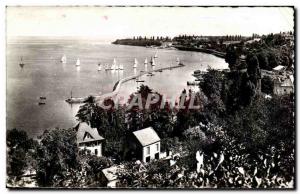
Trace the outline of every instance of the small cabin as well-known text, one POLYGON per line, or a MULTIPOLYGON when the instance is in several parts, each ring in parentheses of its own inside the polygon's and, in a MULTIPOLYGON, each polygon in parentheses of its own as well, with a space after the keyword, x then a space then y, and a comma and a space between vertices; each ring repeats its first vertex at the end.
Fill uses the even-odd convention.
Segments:
POLYGON ((273 93, 276 95, 282 95, 289 94, 294 92, 294 79, 292 75, 291 75, 284 78, 278 78, 274 80, 274 88, 273 93))
POLYGON ((102 156, 102 150, 104 138, 100 135, 99 134, 97 129, 95 128, 91 128, 87 123, 83 122, 81 123, 80 123, 76 126, 77 134, 77 143, 80 150, 85 150, 91 154, 99 157, 102 156))
POLYGON ((160 142, 160 138, 152 127, 147 128, 136 131, 133 132, 133 142, 132 147, 134 151, 136 159, 140 160, 144 162, 149 162, 154 159, 160 159, 160 146, 161 148, 160 142))

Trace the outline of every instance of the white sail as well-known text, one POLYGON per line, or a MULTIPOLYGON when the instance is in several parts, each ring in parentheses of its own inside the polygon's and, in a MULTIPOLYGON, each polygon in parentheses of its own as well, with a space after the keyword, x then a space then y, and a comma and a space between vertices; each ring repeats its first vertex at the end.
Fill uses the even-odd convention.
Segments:
POLYGON ((153 67, 154 66, 156 65, 155 62, 154 58, 152 56, 150 63, 153 67))
POLYGON ((67 60, 66 55, 63 55, 61 59, 62 64, 63 63, 66 63, 67 60))
POLYGON ((98 71, 101 71, 102 67, 100 63, 98 65, 98 71))
POLYGON ((144 65, 148 64, 148 61, 146 57, 144 64, 146 64, 144 65))
POLYGON ((76 62, 76 66, 80 66, 80 62, 79 57, 76 62))
POLYGON ((177 57, 176 61, 178 65, 179 63, 180 65, 180 59, 177 57))
POLYGON ((158 58, 157 53, 157 51, 154 56, 154 58, 158 58))
POLYGON ((135 57, 133 68, 137 68, 137 66, 138 62, 136 58, 135 57))
POLYGON ((114 57, 113 63, 111 67, 112 70, 114 70, 118 68, 116 63, 116 59, 114 57))
POLYGON ((124 68, 122 64, 119 65, 119 70, 123 70, 124 68))

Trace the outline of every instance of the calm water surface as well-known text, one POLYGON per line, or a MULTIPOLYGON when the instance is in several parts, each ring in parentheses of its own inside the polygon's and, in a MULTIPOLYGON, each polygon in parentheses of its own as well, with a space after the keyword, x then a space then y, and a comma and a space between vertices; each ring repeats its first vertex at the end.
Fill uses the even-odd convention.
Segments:
MULTIPOLYGON (((64 128, 68 128, 74 126, 77 122, 75 116, 80 105, 71 105, 65 102, 72 90, 73 96, 84 97, 90 95, 96 95, 112 91, 113 86, 118 79, 137 73, 145 68, 143 62, 147 56, 148 60, 157 52, 156 68, 165 67, 176 64, 177 56, 186 66, 176 69, 156 73, 152 77, 144 76, 140 78, 142 80, 154 90, 166 95, 168 98, 177 97, 186 86, 186 82, 195 80, 192 76, 193 71, 197 69, 206 69, 208 65, 214 68, 228 68, 224 60, 208 54, 193 52, 136 47, 106 44, 90 44, 89 42, 53 41, 46 42, 21 42, 7 45, 7 129, 16 128, 26 130, 30 136, 34 137, 41 134, 46 129, 57 127, 64 128), (114 58, 120 63, 124 65, 124 72, 97 71, 99 61, 102 64, 112 64, 114 58), (38 105, 40 95, 46 97, 46 105, 38 105), (139 64, 136 71, 133 70, 134 57, 138 59, 139 64), (60 59, 64 53, 67 57, 67 64, 60 63, 60 59), (74 66, 78 57, 82 65, 78 68, 74 66), (22 69, 19 65, 21 55, 25 64, 22 69)), ((126 98, 139 87, 135 81, 130 81, 122 85, 119 96, 126 98)), ((146 68, 151 69, 150 64, 146 68)))

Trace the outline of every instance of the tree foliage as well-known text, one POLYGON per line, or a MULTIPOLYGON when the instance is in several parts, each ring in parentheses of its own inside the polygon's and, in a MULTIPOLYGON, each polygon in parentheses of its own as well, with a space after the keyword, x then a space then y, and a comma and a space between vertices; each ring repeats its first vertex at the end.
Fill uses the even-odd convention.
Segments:
POLYGON ((76 142, 76 132, 72 129, 53 129, 55 130, 45 131, 41 137, 41 141, 37 150, 37 177, 38 183, 42 186, 49 186, 47 187, 56 186, 64 186, 64 181, 73 176, 79 170, 78 153, 78 148, 76 142))

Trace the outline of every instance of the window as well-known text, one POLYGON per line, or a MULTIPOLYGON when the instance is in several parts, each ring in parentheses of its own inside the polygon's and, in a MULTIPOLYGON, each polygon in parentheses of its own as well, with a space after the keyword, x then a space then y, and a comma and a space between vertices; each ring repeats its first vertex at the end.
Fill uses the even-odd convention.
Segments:
POLYGON ((157 159, 158 161, 159 157, 159 153, 156 153, 155 155, 155 159, 157 159))
POLYGON ((159 144, 157 142, 156 147, 156 151, 159 151, 159 144))
POLYGON ((146 147, 146 154, 149 155, 150 155, 150 146, 146 147))
POLYGON ((98 149, 95 149, 95 155, 98 155, 98 149))
POLYGON ((146 162, 150 162, 150 156, 149 156, 147 157, 146 158, 146 162))

